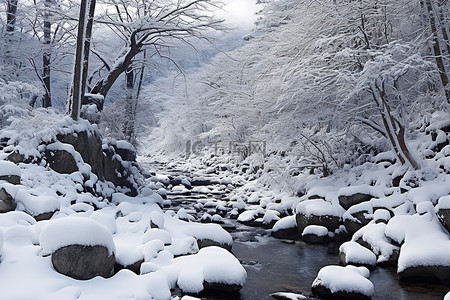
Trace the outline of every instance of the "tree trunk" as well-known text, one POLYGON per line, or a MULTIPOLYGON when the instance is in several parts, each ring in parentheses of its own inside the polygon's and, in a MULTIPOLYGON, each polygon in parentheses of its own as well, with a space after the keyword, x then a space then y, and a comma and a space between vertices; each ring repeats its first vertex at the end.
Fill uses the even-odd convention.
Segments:
POLYGON ((112 86, 121 74, 125 72, 131 64, 132 61, 135 56, 141 51, 139 47, 135 45, 134 46, 130 46, 130 48, 126 54, 121 64, 120 64, 111 70, 105 80, 104 80, 102 85, 99 90, 99 93, 105 97, 109 91, 112 86))
POLYGON ((7 14, 6 12, 7 17, 6 30, 7 33, 11 33, 14 32, 15 28, 16 19, 17 11, 18 0, 7 0, 7 14))
POLYGON ((81 100, 83 95, 82 86, 83 55, 84 49, 86 20, 87 0, 81 0, 80 12, 79 17, 77 38, 76 51, 73 76, 72 95, 69 99, 68 107, 70 116, 75 120, 79 120, 81 105, 81 100))
POLYGON ((130 66, 126 73, 126 88, 125 119, 123 127, 123 133, 130 144, 134 144, 134 136, 135 114, 135 109, 134 86, 134 71, 130 66))
POLYGON ((384 90, 377 85, 371 88, 372 90, 372 95, 376 103, 381 116, 386 133, 393 148, 401 164, 408 162, 411 167, 416 170, 420 168, 420 166, 417 162, 409 149, 405 140, 405 127, 393 116, 389 105, 385 97, 384 90), (376 88, 377 92, 375 92, 375 88, 376 88))
POLYGON ((450 103, 450 89, 448 76, 446 72, 445 65, 443 59, 439 41, 438 32, 434 10, 432 5, 431 0, 425 0, 426 7, 428 15, 431 32, 433 37, 432 40, 433 46, 433 50, 437 67, 439 72, 440 78, 444 89, 447 102, 450 103))
POLYGON ((47 108, 51 106, 51 74, 50 76, 51 68, 51 28, 49 8, 52 0, 45 0, 44 23, 44 40, 45 48, 43 56, 43 69, 42 78, 44 85, 45 93, 42 99, 42 107, 47 108))
POLYGON ((90 48, 94 18, 95 8, 96 4, 96 0, 91 0, 89 6, 88 18, 86 26, 86 30, 84 46, 84 58, 83 62, 82 81, 82 90, 83 94, 86 90, 86 86, 88 73, 89 60, 90 48))

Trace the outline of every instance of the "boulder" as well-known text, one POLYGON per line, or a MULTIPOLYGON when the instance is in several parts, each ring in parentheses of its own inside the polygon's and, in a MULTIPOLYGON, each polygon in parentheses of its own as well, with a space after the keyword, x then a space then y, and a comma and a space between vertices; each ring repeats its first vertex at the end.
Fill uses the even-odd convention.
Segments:
POLYGON ((328 234, 328 230, 326 227, 317 225, 308 225, 304 230, 302 234, 302 240, 307 243, 316 244, 326 243, 330 240, 330 236, 328 234))
POLYGON ((74 133, 68 134, 64 134, 57 135, 57 139, 62 143, 69 144, 73 146, 75 150, 80 154, 84 162, 90 165, 93 173, 97 175, 100 180, 104 179, 103 157, 102 146, 102 141, 98 132, 79 131, 74 133))
POLYGON ((450 232, 450 195, 448 196, 444 196, 439 199, 436 208, 436 213, 441 224, 450 232))
POLYGON ((431 282, 435 283, 436 281, 443 284, 450 284, 450 266, 427 266, 419 265, 417 266, 413 266, 406 268, 399 273, 401 281, 422 282, 431 282))
POLYGON ((0 180, 2 180, 15 185, 20 184, 21 176, 21 169, 14 163, 7 161, 0 161, 0 180))
POLYGON ((351 242, 346 242, 342 244, 339 248, 339 254, 340 264, 345 265, 363 266, 369 268, 375 267, 377 258, 375 254, 370 250, 356 242, 350 241, 351 242))
POLYGON ((338 197, 339 203, 346 211, 352 206, 364 202, 371 200, 373 198, 379 198, 385 196, 382 192, 374 187, 366 185, 362 185, 360 186, 356 186, 346 187, 339 189, 338 193, 338 197))
POLYGON ((444 209, 440 208, 442 209, 438 209, 437 214, 438 218, 444 227, 450 232, 450 209, 446 208, 444 209))
POLYGON ((327 215, 309 215, 309 216, 302 213, 297 213, 296 216, 296 220, 298 231, 302 233, 305 228, 310 225, 318 225, 326 227, 328 230, 333 232, 340 227, 341 223, 341 218, 337 216, 327 215))
POLYGON ((59 173, 64 174, 70 174, 79 170, 75 159, 72 154, 65 150, 48 150, 44 152, 45 159, 51 169, 59 173))
POLYGON ((133 272, 138 275, 140 275, 141 266, 144 262, 144 258, 133 263, 128 265, 124 265, 117 263, 115 264, 114 269, 114 273, 116 273, 120 271, 120 270, 127 269, 133 272))
POLYGON ((232 247, 232 244, 222 243, 215 241, 211 239, 197 239, 197 244, 199 249, 201 249, 206 247, 215 246, 226 249, 226 250, 231 251, 232 247))
POLYGON ((326 299, 361 299, 363 300, 370 299, 374 292, 374 287, 372 283, 368 278, 370 274, 369 270, 365 267, 345 266, 347 267, 335 266, 326 266, 321 269, 313 283, 311 289, 314 295, 326 299))
POLYGON ((284 239, 299 240, 301 236, 297 228, 295 217, 296 216, 288 216, 283 218, 276 222, 272 229, 271 234, 274 238, 284 239))
POLYGON ((53 253, 51 258, 54 268, 60 273, 78 280, 86 280, 91 279, 97 276, 109 277, 113 274, 115 262, 115 258, 114 254, 110 254, 108 249, 106 247, 98 245, 94 246, 76 245, 70 245, 58 249, 53 253))
POLYGON ((56 271, 70 277, 81 280, 87 280, 97 276, 110 277, 113 273, 116 261, 115 256, 116 251, 111 231, 103 225, 89 218, 68 216, 63 218, 48 221, 39 236, 39 240, 42 250, 42 255, 51 255, 51 261, 56 271))
POLYGON ((4 213, 15 210, 17 206, 17 204, 14 200, 12 196, 7 192, 5 188, 2 187, 0 190, 0 213, 4 213))
POLYGON ((115 145, 113 145, 117 154, 125 161, 136 161, 136 151, 133 146, 129 143, 125 141, 117 141, 115 145))
POLYGON ((372 195, 363 193, 354 193, 356 194, 348 195, 341 195, 338 197, 340 205, 345 209, 349 209, 351 206, 364 202, 371 200, 373 197, 372 195))

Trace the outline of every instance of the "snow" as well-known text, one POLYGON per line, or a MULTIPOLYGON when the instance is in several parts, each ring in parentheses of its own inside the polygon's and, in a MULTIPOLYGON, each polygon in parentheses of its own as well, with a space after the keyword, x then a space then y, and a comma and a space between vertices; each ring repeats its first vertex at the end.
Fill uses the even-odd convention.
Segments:
POLYGON ((379 189, 381 188, 374 187, 367 185, 357 185, 359 186, 354 186, 346 187, 339 189, 338 194, 338 196, 350 196, 359 193, 370 195, 374 197, 375 198, 381 198, 385 196, 383 192, 379 189))
POLYGON ((345 254, 346 259, 345 264, 358 264, 370 266, 375 266, 377 260, 376 256, 373 252, 356 242, 351 241, 343 243, 339 248, 339 251, 345 254))
POLYGON ((440 198, 439 197, 438 203, 436 207, 436 210, 443 209, 450 209, 450 195, 446 196, 444 196, 440 198))
POLYGON ((228 251, 219 247, 212 246, 201 249, 198 253, 194 255, 175 258, 172 265, 168 267, 170 273, 177 273, 177 277, 176 282, 183 292, 192 293, 197 293, 203 290, 203 282, 233 285, 243 285, 247 277, 247 273, 236 258, 228 251))
POLYGON ((391 256, 399 247, 392 245, 385 235, 385 230, 387 225, 383 223, 376 223, 372 220, 369 224, 365 226, 356 232, 352 237, 352 241, 358 241, 356 240, 361 239, 370 245, 371 249, 378 257, 377 261, 378 263, 388 261, 391 256))
POLYGON ((88 218, 78 217, 65 217, 58 219, 49 221, 41 233, 39 240, 44 255, 50 254, 63 247, 71 245, 98 246, 97 245, 106 247, 111 255, 115 252, 115 246, 111 232, 108 228, 93 220, 88 218))
POLYGON ((276 293, 272 293, 271 296, 277 299, 295 300, 299 300, 308 299, 307 297, 302 295, 293 293, 285 292, 278 292, 276 293))
POLYGON ((301 213, 308 217, 312 215, 317 216, 326 216, 324 215, 342 217, 345 212, 345 210, 340 206, 321 199, 316 199, 312 200, 306 200, 298 204, 296 208, 296 213, 301 213))
POLYGON ((165 245, 169 245, 172 243, 172 239, 169 233, 165 230, 157 228, 150 228, 152 229, 147 230, 143 236, 142 239, 142 243, 144 244, 152 240, 161 240, 165 245))
POLYGON ((450 240, 448 234, 444 232, 441 225, 435 215, 434 211, 430 211, 430 206, 428 206, 428 212, 426 212, 426 206, 422 209, 423 214, 406 215, 402 216, 396 216, 390 220, 386 229, 386 235, 392 238, 402 244, 398 263, 398 273, 408 268, 419 266, 450 266, 450 240))
POLYGON ((310 234, 313 235, 319 236, 320 237, 329 235, 328 234, 328 230, 326 227, 317 225, 310 225, 306 227, 305 227, 302 233, 302 236, 310 234))
POLYGON ((6 176, 10 175, 21 176, 21 171, 20 167, 19 167, 13 163, 12 162, 0 160, 0 176, 6 176))
POLYGON ((35 216, 43 213, 56 211, 60 209, 60 204, 59 200, 55 197, 42 195, 38 196, 33 195, 29 192, 23 189, 20 189, 15 196, 15 200, 22 205, 23 205, 24 209, 32 215, 35 216))
POLYGON ((335 266, 326 266, 321 269, 318 274, 312 285, 315 286, 321 285, 331 290, 332 293, 342 292, 346 292, 350 293, 355 292, 371 297, 374 293, 374 287, 372 283, 368 278, 370 274, 369 270, 365 267, 345 266, 347 267, 335 266))
POLYGON ((277 221, 273 227, 272 231, 277 231, 283 229, 294 228, 296 227, 296 223, 295 216, 286 216, 277 221))

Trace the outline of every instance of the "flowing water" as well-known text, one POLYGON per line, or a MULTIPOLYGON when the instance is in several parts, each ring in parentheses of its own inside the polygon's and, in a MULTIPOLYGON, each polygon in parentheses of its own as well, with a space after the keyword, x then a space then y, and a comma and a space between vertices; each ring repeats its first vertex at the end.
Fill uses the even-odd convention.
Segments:
MULTIPOLYGON (((232 221, 237 228, 231 231, 234 240, 232 252, 239 259, 246 270, 248 275, 246 282, 240 293, 232 295, 228 294, 200 295, 200 298, 210 300, 253 300, 274 299, 269 295, 276 292, 291 292, 306 295, 311 295, 311 285, 319 270, 326 265, 337 265, 339 261, 338 254, 338 245, 333 244, 325 245, 313 245, 298 241, 284 241, 272 238, 265 229, 250 227, 232 221)), ((401 285, 394 269, 378 268, 371 271, 370 279, 376 289, 372 300, 442 300, 445 294, 449 291, 450 287, 440 285, 426 284, 401 285)), ((189 213, 196 214, 191 205, 205 195, 179 196, 168 196, 172 201, 172 210, 184 206, 189 213)))

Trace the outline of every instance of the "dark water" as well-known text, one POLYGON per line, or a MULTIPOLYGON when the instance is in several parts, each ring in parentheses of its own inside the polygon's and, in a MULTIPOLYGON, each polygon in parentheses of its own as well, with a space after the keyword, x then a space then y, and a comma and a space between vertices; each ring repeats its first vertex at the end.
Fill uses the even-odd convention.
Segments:
MULTIPOLYGON (((269 294, 276 292, 291 292, 306 295, 310 294, 311 285, 319 270, 326 265, 338 265, 337 246, 313 245, 300 242, 293 244, 288 244, 268 236, 261 237, 261 231, 255 233, 253 229, 247 230, 232 234, 235 240, 233 246, 233 254, 241 261, 248 273, 247 281, 241 291, 240 300, 274 299, 269 294)), ((400 285, 395 270, 377 268, 372 270, 370 278, 375 288, 374 300, 385 300, 389 299, 402 300, 441 300, 450 288, 440 285, 400 285)))
MULTIPOLYGON (((321 268, 327 265, 338 265, 338 245, 312 245, 297 241, 293 245, 271 237, 267 230, 245 226, 233 221, 237 229, 231 233, 234 241, 232 252, 241 262, 247 271, 247 280, 239 294, 193 295, 206 300, 255 300, 274 299, 269 295, 276 292, 290 292, 310 296, 312 283, 321 268)), ((398 277, 393 269, 377 268, 371 271, 370 279, 374 285, 375 289, 373 300, 442 300, 445 294, 450 291, 450 287, 439 285, 426 284, 400 285, 398 277)), ((171 210, 183 207, 191 214, 196 215, 196 211, 192 209, 192 204, 196 203, 198 198, 204 198, 205 195, 182 196, 168 195, 172 202, 171 210)))

